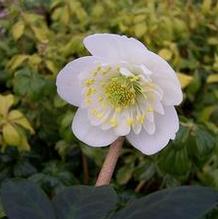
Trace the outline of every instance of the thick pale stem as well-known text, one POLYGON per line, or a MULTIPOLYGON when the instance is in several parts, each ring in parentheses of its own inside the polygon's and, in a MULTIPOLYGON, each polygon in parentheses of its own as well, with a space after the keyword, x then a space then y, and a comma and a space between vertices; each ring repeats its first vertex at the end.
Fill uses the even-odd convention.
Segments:
POLYGON ((122 146, 124 141, 124 137, 120 137, 113 143, 112 143, 107 154, 104 162, 100 172, 98 178, 96 182, 96 186, 108 185, 110 183, 116 164, 118 159, 121 152, 122 146))

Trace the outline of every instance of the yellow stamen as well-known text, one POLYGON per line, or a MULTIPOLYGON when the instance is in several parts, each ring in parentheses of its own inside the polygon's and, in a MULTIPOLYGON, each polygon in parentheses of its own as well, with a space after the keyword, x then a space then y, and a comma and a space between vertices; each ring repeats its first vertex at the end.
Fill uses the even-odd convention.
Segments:
POLYGON ((92 85, 95 81, 94 79, 88 79, 86 80, 85 81, 85 85, 88 86, 92 85))

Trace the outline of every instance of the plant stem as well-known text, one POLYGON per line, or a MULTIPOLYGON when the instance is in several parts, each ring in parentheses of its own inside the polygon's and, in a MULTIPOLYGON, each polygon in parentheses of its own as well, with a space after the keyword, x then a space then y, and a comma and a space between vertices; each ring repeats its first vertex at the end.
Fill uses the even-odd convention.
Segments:
POLYGON ((110 183, 116 164, 118 159, 121 152, 123 143, 124 141, 124 137, 120 137, 112 143, 107 154, 104 162, 95 185, 96 186, 108 185, 110 183))

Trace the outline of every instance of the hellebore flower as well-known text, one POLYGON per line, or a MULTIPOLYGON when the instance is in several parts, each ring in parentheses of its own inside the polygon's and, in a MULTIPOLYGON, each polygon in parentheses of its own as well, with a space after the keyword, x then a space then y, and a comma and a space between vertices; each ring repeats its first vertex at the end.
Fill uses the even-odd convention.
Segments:
POLYGON ((180 84, 174 71, 165 60, 147 49, 142 43, 135 39, 113 34, 95 34, 89 36, 84 39, 84 45, 92 55, 76 59, 65 66, 58 75, 56 83, 58 94, 65 100, 71 104, 79 107, 75 115, 72 125, 72 129, 76 137, 86 144, 96 147, 106 146, 112 143, 120 136, 126 136, 127 140, 136 148, 145 154, 150 155, 156 153, 166 146, 170 139, 174 139, 179 127, 179 120, 174 106, 179 104, 182 100, 182 93, 180 84))

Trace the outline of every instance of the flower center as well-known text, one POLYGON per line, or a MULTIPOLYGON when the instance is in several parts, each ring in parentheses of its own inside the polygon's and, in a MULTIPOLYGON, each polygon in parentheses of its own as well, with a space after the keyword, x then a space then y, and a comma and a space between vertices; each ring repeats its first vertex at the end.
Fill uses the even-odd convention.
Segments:
POLYGON ((109 79, 104 86, 105 94, 106 97, 111 104, 116 108, 118 107, 123 108, 127 107, 131 105, 135 104, 137 96, 141 93, 142 89, 142 88, 139 81, 139 77, 134 75, 135 76, 130 76, 128 77, 121 75, 117 76, 115 76, 109 79))

